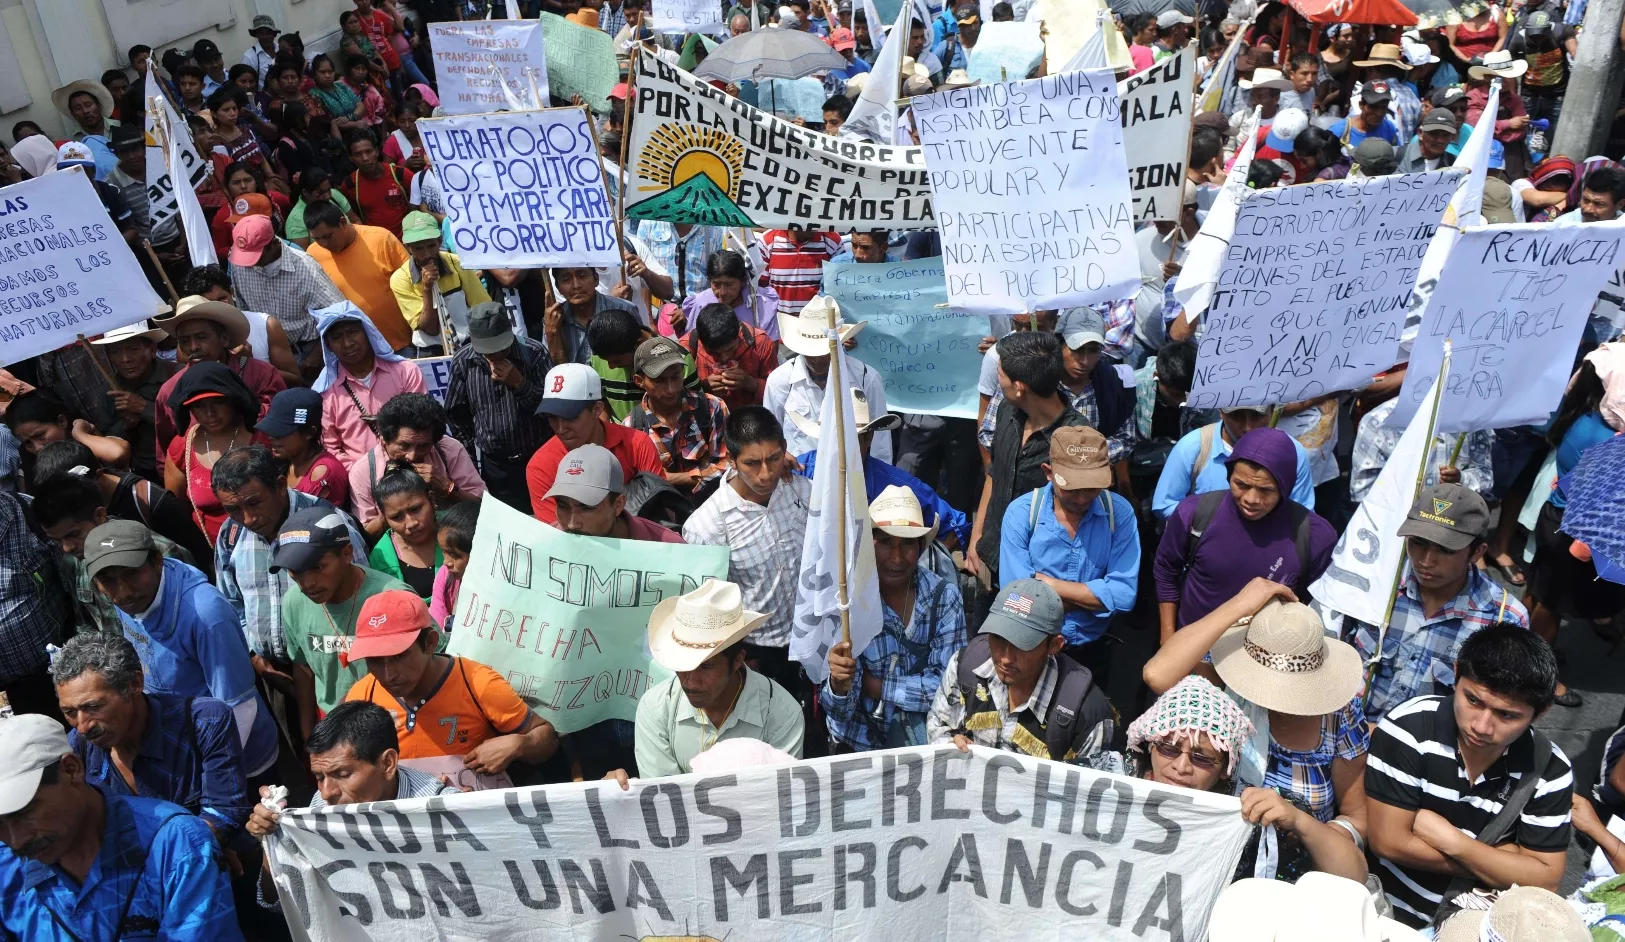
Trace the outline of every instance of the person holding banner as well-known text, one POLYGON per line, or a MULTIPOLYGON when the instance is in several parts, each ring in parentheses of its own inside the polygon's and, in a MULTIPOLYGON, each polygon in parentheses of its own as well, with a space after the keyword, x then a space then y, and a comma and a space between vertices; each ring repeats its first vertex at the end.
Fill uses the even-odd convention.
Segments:
POLYGON ((829 676, 818 692, 835 753, 926 744, 926 719, 949 662, 967 641, 962 596, 956 583, 942 578, 920 562, 941 524, 926 526, 920 502, 909 488, 892 484, 871 501, 869 510, 884 619, 881 632, 858 659, 853 657, 849 641, 835 644, 828 655, 829 676))

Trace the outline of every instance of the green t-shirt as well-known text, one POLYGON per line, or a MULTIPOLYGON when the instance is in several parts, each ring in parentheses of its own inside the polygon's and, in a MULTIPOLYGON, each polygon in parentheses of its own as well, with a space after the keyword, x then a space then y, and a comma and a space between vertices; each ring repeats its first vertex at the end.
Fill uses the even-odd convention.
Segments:
POLYGON ((338 653, 347 652, 354 635, 357 616, 368 598, 386 590, 413 591, 405 582, 372 569, 367 569, 361 588, 351 600, 322 606, 310 601, 296 585, 291 587, 282 604, 282 618, 290 659, 309 667, 313 672, 318 709, 325 713, 342 701, 354 682, 367 675, 364 662, 352 662, 348 667, 340 665, 338 653))
MULTIPOLYGON (((600 378, 603 392, 603 403, 615 422, 623 423, 637 403, 642 400, 642 392, 633 381, 631 368, 612 368, 604 358, 594 355, 589 359, 589 365, 600 378)), ((694 393, 703 391, 692 355, 685 350, 684 388, 694 393)))
MULTIPOLYGON (((284 221, 284 232, 287 239, 294 240, 310 238, 304 219, 306 204, 302 197, 292 208, 284 221)), ((331 190, 331 199, 348 218, 351 213, 351 205, 340 190, 335 187, 331 190)))

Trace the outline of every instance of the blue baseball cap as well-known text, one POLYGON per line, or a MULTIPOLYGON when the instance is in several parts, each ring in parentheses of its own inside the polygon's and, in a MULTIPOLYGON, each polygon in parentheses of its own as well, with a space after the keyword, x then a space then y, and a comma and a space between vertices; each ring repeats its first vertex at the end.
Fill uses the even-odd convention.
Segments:
POLYGON ((1053 588, 1035 579, 1013 580, 999 592, 982 626, 983 632, 1000 636, 1023 651, 1033 650, 1049 638, 1060 633, 1064 614, 1063 602, 1053 588))
POLYGON ((275 395, 264 418, 257 423, 257 430, 272 438, 282 437, 307 428, 319 428, 322 418, 322 396, 310 388, 299 387, 284 390, 275 395))

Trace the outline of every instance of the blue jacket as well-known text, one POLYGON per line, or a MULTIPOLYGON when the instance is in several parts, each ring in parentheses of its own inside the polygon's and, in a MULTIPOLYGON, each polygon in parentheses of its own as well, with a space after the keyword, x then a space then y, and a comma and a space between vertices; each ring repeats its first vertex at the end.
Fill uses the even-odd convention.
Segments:
MULTIPOLYGON (((967 516, 944 501, 933 489, 917 478, 886 462, 865 454, 864 473, 867 496, 871 502, 888 486, 901 485, 912 491, 920 502, 928 526, 940 518, 939 537, 951 533, 957 537, 961 551, 968 548, 970 526, 967 516)), ((803 469, 800 473, 809 479, 813 476, 818 452, 811 451, 797 457, 803 469)))
POLYGON ((118 612, 126 637, 138 651, 143 667, 146 691, 188 697, 214 697, 233 709, 240 729, 252 703, 252 724, 243 750, 244 769, 251 775, 267 765, 278 751, 273 716, 255 688, 255 672, 234 608, 198 569, 177 560, 166 558, 157 600, 144 618, 118 612))

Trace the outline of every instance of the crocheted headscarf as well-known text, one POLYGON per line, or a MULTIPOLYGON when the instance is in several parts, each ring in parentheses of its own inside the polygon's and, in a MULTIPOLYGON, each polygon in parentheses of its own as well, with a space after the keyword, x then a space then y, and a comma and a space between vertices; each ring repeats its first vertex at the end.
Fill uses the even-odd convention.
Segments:
POLYGON ((1226 778, 1232 776, 1240 756, 1241 747, 1254 735, 1253 725, 1231 698, 1203 677, 1193 675, 1185 678, 1158 698, 1152 707, 1129 726, 1126 734, 1130 752, 1143 751, 1149 742, 1166 739, 1195 741, 1198 733, 1205 733, 1215 747, 1227 755, 1226 778))

